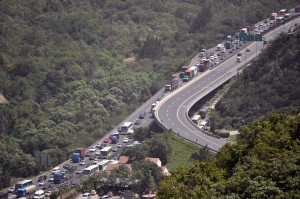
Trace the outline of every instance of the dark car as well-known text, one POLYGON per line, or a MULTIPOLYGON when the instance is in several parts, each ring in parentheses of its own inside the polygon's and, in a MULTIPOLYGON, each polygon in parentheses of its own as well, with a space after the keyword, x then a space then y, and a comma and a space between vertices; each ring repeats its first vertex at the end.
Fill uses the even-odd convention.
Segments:
POLYGON ((89 160, 94 160, 95 158, 95 156, 94 155, 90 155, 89 160))
POLYGON ((70 164, 67 164, 63 165, 63 168, 69 170, 70 168, 70 164))
POLYGON ((144 119, 145 117, 145 113, 141 113, 139 116, 139 119, 144 119))
POLYGON ((38 181, 39 182, 46 181, 47 177, 46 175, 42 175, 44 176, 39 176, 38 181))
POLYGON ((120 125, 117 129, 118 132, 121 132, 122 128, 120 125))
POLYGON ((84 155, 87 157, 90 157, 91 153, 92 152, 88 152, 84 155))
POLYGON ((248 48, 247 47, 246 52, 250 52, 250 49, 248 48))
POLYGON ((237 56, 242 56, 242 54, 241 53, 237 53, 237 56))
POLYGON ((141 122, 138 118, 134 123, 135 125, 139 125, 141 122))

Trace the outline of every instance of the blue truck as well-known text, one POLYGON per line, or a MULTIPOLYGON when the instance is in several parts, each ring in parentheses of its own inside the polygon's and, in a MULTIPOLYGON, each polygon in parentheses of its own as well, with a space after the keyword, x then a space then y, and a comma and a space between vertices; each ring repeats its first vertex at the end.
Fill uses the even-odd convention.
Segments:
POLYGON ((201 119, 205 119, 209 111, 209 107, 204 107, 201 109, 200 110, 201 119))
POLYGON ((55 172, 54 175, 54 179, 53 183, 55 184, 59 184, 62 183, 62 182, 64 178, 64 173, 60 172, 55 172))
POLYGON ((79 163, 81 159, 80 156, 80 154, 78 153, 73 153, 71 158, 73 163, 79 163))
POLYGON ((111 143, 114 144, 118 143, 118 137, 115 135, 113 135, 111 139, 111 143))

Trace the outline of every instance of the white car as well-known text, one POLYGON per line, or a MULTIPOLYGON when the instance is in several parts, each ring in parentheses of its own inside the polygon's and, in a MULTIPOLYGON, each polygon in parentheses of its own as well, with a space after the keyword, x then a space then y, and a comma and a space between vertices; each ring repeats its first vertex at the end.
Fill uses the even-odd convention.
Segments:
POLYGON ((84 193, 82 197, 82 199, 90 199, 90 195, 92 194, 89 193, 84 193))
POLYGON ((122 146, 121 142, 120 144, 119 142, 117 145, 118 148, 121 148, 122 146))
POLYGON ((85 165, 86 164, 85 160, 81 160, 83 161, 80 161, 79 165, 85 165))
POLYGON ((45 183, 45 181, 43 180, 39 182, 39 186, 43 186, 45 183))
POLYGON ((54 177, 55 176, 51 175, 50 176, 48 179, 49 182, 53 182, 54 181, 54 177))
POLYGON ((93 147, 88 150, 93 153, 97 150, 93 147))
POLYGON ((196 62, 195 65, 195 66, 199 66, 200 64, 200 62, 196 62))
POLYGON ((81 174, 82 172, 82 170, 76 170, 75 174, 76 173, 77 174, 81 174))
POLYGON ((123 143, 128 143, 129 141, 129 139, 128 138, 124 138, 123 143))
POLYGON ((217 61, 215 61, 216 66, 218 64, 220 63, 217 61))

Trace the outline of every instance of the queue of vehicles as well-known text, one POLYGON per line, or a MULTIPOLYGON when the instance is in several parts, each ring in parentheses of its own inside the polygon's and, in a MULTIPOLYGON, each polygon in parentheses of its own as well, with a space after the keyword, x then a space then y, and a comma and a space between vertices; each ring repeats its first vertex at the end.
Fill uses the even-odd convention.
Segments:
MULTIPOLYGON (((106 166, 112 160, 110 160, 113 150, 112 146, 105 146, 103 142, 95 146, 99 149, 93 148, 86 152, 84 148, 77 148, 72 155, 71 160, 72 163, 78 163, 78 167, 86 167, 81 170, 76 170, 75 173, 87 176, 96 171, 104 170, 106 166), (95 161, 96 157, 96 154, 103 159, 99 161, 95 161), (86 163, 86 160, 95 160, 91 163, 86 163)), ((210 68, 213 61, 216 61, 216 57, 221 55, 226 52, 225 49, 229 49, 229 54, 233 47, 234 48, 232 36, 227 36, 225 43, 225 47, 223 44, 217 46, 217 51, 222 52, 217 54, 213 53, 208 58, 206 49, 202 49, 198 56, 203 58, 192 67, 186 66, 181 67, 179 77, 183 78, 183 80, 188 81, 197 75, 198 71, 203 72, 210 68)), ((241 32, 258 32, 262 33, 291 18, 291 14, 285 8, 276 13, 272 13, 270 18, 264 21, 266 24, 250 25, 245 28, 241 29, 241 32)), ((33 198, 41 198, 48 193, 42 190, 38 190, 37 185, 33 183, 33 180, 24 180, 17 183, 10 191, 15 193, 17 198, 25 197, 34 194, 33 198)), ((119 132, 112 135, 107 143, 115 145, 115 149, 122 148, 124 143, 129 143, 129 139, 132 138, 132 126, 135 123, 129 122, 125 122, 119 129, 118 127, 119 132), (121 136, 123 136, 123 142, 119 142, 121 136)), ((38 178, 38 185, 43 186, 46 181, 53 182, 53 184, 60 184, 64 181, 65 175, 65 171, 61 171, 60 169, 54 168, 50 176, 43 175, 38 178)), ((165 92, 162 97, 167 95, 178 87, 181 81, 177 79, 168 83, 165 87, 165 92)), ((73 168, 77 168, 76 165, 65 164, 63 168, 67 170, 73 168)), ((208 111, 203 109, 204 110, 200 110, 200 118, 205 118, 208 111)), ((294 13, 300 13, 300 6, 296 6, 294 9, 294 13)), ((151 105, 151 111, 155 112, 155 107, 159 100, 157 102, 151 105)), ((144 119, 146 112, 140 114, 139 119, 144 119)), ((236 50, 240 45, 241 41, 237 40, 236 50)), ((241 62, 241 54, 237 53, 237 57, 240 57, 241 62)), ((127 144, 131 146, 135 144, 127 144)))

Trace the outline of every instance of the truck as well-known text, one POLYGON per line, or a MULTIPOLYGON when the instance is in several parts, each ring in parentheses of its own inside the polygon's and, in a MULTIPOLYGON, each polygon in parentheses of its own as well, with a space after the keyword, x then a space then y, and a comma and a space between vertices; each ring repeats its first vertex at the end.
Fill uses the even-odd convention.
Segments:
POLYGON ((31 194, 35 192, 37 188, 36 185, 31 185, 29 186, 28 186, 24 188, 19 188, 17 191, 17 198, 26 197, 31 194))
POLYGON ((217 51, 219 51, 223 48, 223 44, 218 44, 217 47, 217 51))
POLYGON ((54 179, 53 183, 56 184, 61 184, 64 178, 64 173, 60 172, 55 172, 54 175, 54 179))
POLYGON ((172 81, 165 85, 165 92, 169 92, 172 91, 178 87, 179 81, 180 80, 172 80, 172 81))
POLYGON ((209 62, 201 64, 200 64, 199 68, 199 72, 203 72, 207 70, 209 67, 209 62))
POLYGON ((120 137, 119 132, 116 132, 112 135, 114 136, 118 137, 116 138, 119 139, 119 135, 120 137))
POLYGON ((150 107, 150 112, 153 113, 154 111, 155 106, 156 108, 156 104, 157 102, 153 103, 152 103, 150 107))
POLYGON ((246 28, 244 28, 240 30, 240 33, 245 34, 249 33, 248 32, 248 29, 246 28))
POLYGON ((225 48, 227 49, 231 49, 232 47, 232 42, 230 41, 226 41, 225 44, 225 48))
POLYGON ((272 20, 276 21, 277 17, 277 13, 272 13, 270 19, 271 20, 272 20))
POLYGON ((196 76, 198 71, 197 67, 195 66, 193 66, 188 69, 191 71, 192 71, 192 77, 196 76))
POLYGON ((78 153, 73 153, 71 157, 72 162, 75 163, 79 163, 81 159, 80 156, 80 154, 78 153))
POLYGON ((255 26, 255 24, 251 24, 246 26, 247 30, 247 32, 250 32, 254 30, 255 26))
POLYGON ((111 139, 111 143, 114 144, 118 143, 118 137, 114 135, 113 135, 111 139))
POLYGON ((191 70, 186 70, 185 75, 183 76, 187 76, 191 79, 193 76, 193 71, 191 70))
POLYGON ((80 155, 80 158, 83 160, 85 157, 85 148, 76 148, 74 152, 77 153, 81 154, 80 155))
POLYGON ((190 77, 186 75, 183 77, 183 82, 188 82, 190 79, 190 77))
POLYGON ((201 119, 205 119, 207 115, 207 114, 209 111, 209 107, 202 107, 204 108, 200 109, 200 113, 201 119))
POLYGON ((185 71, 189 69, 189 66, 182 66, 180 72, 179 77, 182 78, 184 77, 185 73, 185 71))

